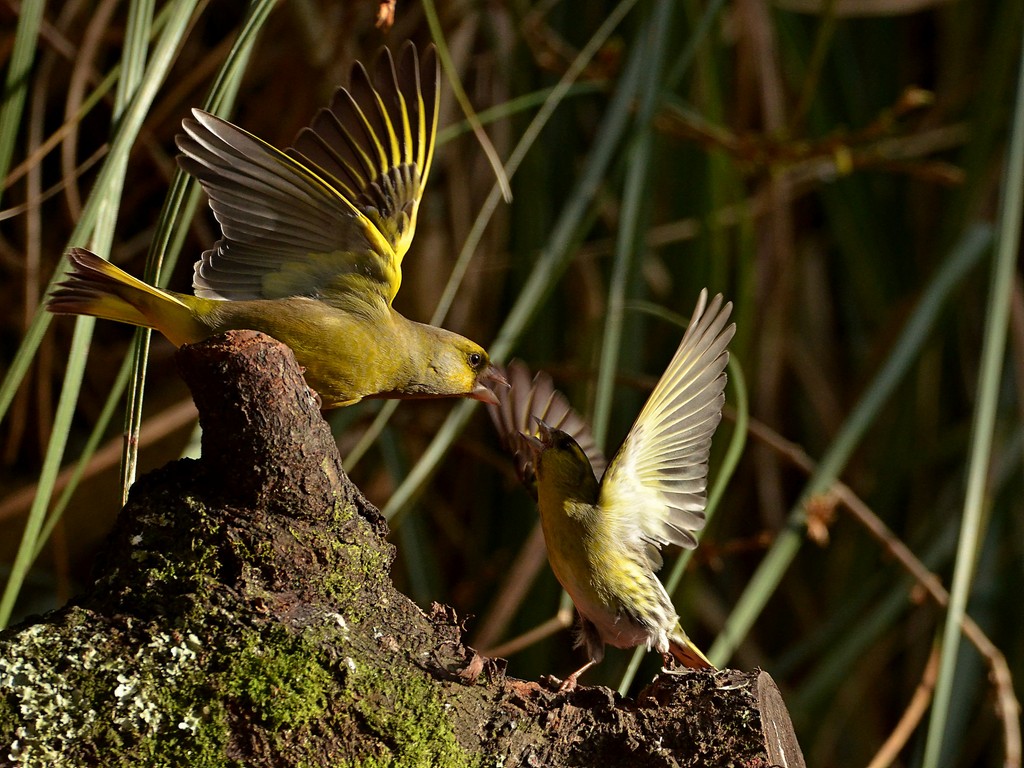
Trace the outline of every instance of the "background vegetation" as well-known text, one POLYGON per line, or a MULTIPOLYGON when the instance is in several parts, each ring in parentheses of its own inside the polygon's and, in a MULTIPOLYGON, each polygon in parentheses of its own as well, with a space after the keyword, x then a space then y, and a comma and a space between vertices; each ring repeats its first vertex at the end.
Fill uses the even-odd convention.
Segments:
MULTIPOLYGON (((1024 294, 1014 261, 1019 231, 1020 159, 1008 152, 1021 50, 1019 2, 914 0, 672 0, 466 2, 438 7, 435 30, 511 179, 512 201, 503 203, 491 168, 447 85, 441 106, 442 139, 398 303, 409 317, 438 320, 508 356, 550 371, 613 452, 678 341, 686 317, 703 285, 734 300, 737 326, 728 413, 716 439, 711 480, 728 484, 675 596, 688 632, 722 664, 767 668, 784 689, 810 766, 895 764, 998 765, 1019 760, 1013 693, 1024 673, 1024 615, 1017 600, 1024 577, 1024 294), (965 641, 930 728, 925 714, 945 619, 926 571, 910 576, 900 541, 948 586, 957 575, 985 655, 965 641)), ((190 107, 212 104, 267 141, 284 147, 346 77, 352 62, 408 38, 427 43, 432 6, 401 2, 390 33, 374 29, 375 1, 295 0, 283 3, 79 0, 50 3, 0 3, 0 49, 8 75, 0 131, 0 361, 0 559, 9 582, 0 610, 6 622, 62 604, 87 580, 93 552, 119 508, 123 389, 131 377, 132 329, 48 316, 38 308, 67 245, 92 245, 135 274, 151 275, 166 251, 161 280, 182 291, 190 283, 191 263, 218 235, 204 201, 175 174, 173 137, 190 107)), ((329 414, 353 479, 390 517, 399 554, 394 576, 419 603, 447 602, 459 611, 477 648, 507 655, 513 676, 565 675, 583 660, 571 647, 570 616, 544 560, 532 510, 478 403, 406 403, 392 411, 378 401, 329 414)), ((165 340, 154 339, 148 367, 139 472, 193 449, 194 413, 165 340)), ((584 680, 636 690, 658 667, 653 656, 624 681, 630 654, 615 651, 584 680)))

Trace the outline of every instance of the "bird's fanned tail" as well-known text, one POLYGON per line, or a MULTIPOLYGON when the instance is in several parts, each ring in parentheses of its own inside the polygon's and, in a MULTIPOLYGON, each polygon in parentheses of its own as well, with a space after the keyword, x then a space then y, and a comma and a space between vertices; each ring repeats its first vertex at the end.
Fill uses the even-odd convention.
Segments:
POLYGON ((669 638, 669 652, 680 664, 693 669, 717 669, 687 636, 678 625, 675 632, 669 638))
POLYGON ((191 310, 171 294, 147 284, 87 250, 80 248, 73 248, 66 254, 71 267, 65 280, 59 284, 48 300, 47 307, 52 313, 87 315, 161 330, 176 346, 196 339, 183 337, 174 327, 186 328, 192 324, 191 310), (165 321, 172 315, 181 313, 183 322, 171 323, 165 321))

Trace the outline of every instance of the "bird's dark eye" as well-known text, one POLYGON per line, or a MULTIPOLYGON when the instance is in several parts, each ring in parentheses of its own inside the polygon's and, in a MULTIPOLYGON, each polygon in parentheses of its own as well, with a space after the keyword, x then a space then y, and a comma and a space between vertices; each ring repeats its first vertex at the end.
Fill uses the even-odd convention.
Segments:
POLYGON ((481 353, 473 352, 468 355, 468 361, 471 368, 476 369, 480 367, 483 362, 483 357, 481 353))

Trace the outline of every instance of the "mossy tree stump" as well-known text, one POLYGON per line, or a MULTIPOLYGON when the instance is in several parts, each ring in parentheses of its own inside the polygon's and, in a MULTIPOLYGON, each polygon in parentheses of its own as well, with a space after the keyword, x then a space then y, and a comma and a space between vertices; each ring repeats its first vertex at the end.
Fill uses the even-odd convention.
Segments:
POLYGON ((765 766, 784 763, 773 743, 792 754, 791 729, 770 678, 740 673, 662 674, 633 702, 602 688, 581 687, 565 694, 504 676, 501 662, 482 658, 462 643, 460 626, 451 610, 436 605, 428 616, 392 586, 388 573, 393 556, 382 517, 347 479, 334 442, 289 350, 264 335, 235 331, 179 351, 180 366, 199 408, 203 432, 202 459, 177 461, 138 480, 109 538, 91 590, 64 608, 0 633, 0 764, 194 766, 702 765, 765 766))

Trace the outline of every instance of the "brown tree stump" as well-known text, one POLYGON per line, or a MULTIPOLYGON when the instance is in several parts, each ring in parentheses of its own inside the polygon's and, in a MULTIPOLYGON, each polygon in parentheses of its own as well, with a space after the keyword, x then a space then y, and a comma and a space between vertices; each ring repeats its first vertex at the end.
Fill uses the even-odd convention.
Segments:
POLYGON ((505 676, 501 660, 484 659, 462 643, 461 626, 451 610, 436 604, 428 616, 392 586, 388 573, 394 555, 381 515, 346 478, 335 443, 289 349, 264 335, 241 330, 180 350, 180 367, 198 405, 203 431, 202 459, 177 461, 138 480, 109 538, 91 589, 67 607, 0 633, 0 764, 158 766, 449 766, 734 766, 803 765, 781 697, 766 674, 732 672, 663 673, 633 701, 603 688, 580 687, 564 694, 505 676))

